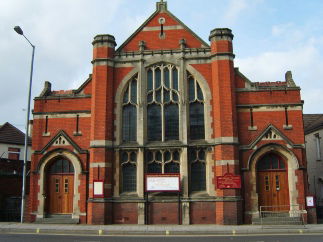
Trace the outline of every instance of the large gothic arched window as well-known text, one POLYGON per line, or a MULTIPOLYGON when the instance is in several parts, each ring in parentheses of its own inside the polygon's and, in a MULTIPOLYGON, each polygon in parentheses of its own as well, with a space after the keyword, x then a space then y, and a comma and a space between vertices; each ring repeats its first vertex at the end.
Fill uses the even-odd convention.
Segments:
POLYGON ((137 135, 137 82, 137 78, 135 77, 130 81, 126 90, 123 97, 122 123, 122 138, 123 142, 127 142, 136 141, 137 135))
POLYGON ((176 67, 172 65, 166 65, 162 64, 160 65, 154 66, 148 69, 147 76, 147 133, 148 141, 156 141, 179 140, 179 102, 178 79, 178 71, 176 67))
POLYGON ((198 83, 195 78, 191 75, 188 75, 189 95, 189 136, 191 140, 200 140, 205 138, 204 112, 204 99, 202 91, 198 83))

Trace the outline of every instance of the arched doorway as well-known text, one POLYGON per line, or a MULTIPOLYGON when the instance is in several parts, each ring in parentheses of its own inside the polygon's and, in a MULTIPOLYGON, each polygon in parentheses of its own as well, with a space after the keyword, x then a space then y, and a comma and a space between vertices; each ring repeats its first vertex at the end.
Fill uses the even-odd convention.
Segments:
POLYGON ((288 180, 287 165, 282 157, 274 153, 267 153, 258 160, 257 165, 257 179, 258 201, 258 206, 266 206, 266 210, 273 210, 277 211, 282 210, 289 210, 289 191, 288 180))
POLYGON ((73 210, 74 181, 74 168, 71 162, 65 158, 59 157, 49 164, 46 172, 47 174, 46 199, 46 210, 47 214, 72 214, 73 210))

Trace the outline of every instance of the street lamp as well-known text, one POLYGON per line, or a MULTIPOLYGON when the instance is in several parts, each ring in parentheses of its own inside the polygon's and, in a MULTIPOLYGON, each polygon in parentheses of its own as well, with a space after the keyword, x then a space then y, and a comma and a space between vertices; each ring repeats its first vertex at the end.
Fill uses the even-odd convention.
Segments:
POLYGON ((35 47, 28 39, 23 33, 22 29, 18 26, 15 26, 14 29, 18 34, 23 36, 29 43, 32 47, 32 53, 31 66, 30 77, 28 93, 28 101, 26 121, 26 131, 24 145, 24 152, 23 173, 22 191, 21 206, 21 223, 23 223, 23 219, 25 202, 25 198, 26 178, 27 161, 28 149, 28 145, 29 127, 30 107, 31 89, 32 85, 33 67, 34 59, 35 47))

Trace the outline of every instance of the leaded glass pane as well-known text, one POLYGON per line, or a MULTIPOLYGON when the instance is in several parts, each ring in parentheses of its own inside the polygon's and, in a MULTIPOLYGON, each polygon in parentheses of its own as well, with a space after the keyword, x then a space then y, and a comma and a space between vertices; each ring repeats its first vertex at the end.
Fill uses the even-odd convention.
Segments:
POLYGON ((153 101, 153 93, 149 93, 147 98, 147 102, 150 103, 153 101))
POLYGON ((156 101, 159 103, 161 103, 161 90, 162 89, 156 91, 156 101))
POLYGON ((167 88, 170 88, 170 73, 168 68, 166 67, 164 70, 164 83, 167 88))
POLYGON ((172 94, 173 96, 173 100, 177 102, 178 101, 178 97, 177 93, 173 91, 172 94))
POLYGON ((165 161, 170 161, 171 159, 171 153, 168 151, 167 150, 164 154, 164 157, 165 161))
POLYGON ((170 105, 166 105, 165 108, 165 140, 178 140, 179 138, 179 124, 178 105, 176 104, 172 104, 170 105))
POLYGON ((193 78, 191 76, 189 79, 189 101, 194 101, 195 99, 195 82, 193 78))
POLYGON ((171 163, 166 163, 165 166, 165 173, 179 173, 179 164, 174 162, 169 162, 171 163))
POLYGON ((136 110, 136 106, 132 105, 125 105, 123 109, 123 117, 122 121, 123 121, 122 127, 123 141, 136 141, 136 123, 137 117, 136 110))
POLYGON ((128 103, 129 99, 128 100, 129 96, 129 86, 124 94, 123 101, 123 103, 127 104, 125 103, 128 103))
POLYGON ((205 163, 201 162, 195 162, 191 164, 191 191, 205 191, 206 189, 206 178, 205 163))
POLYGON ((172 78, 173 84, 173 88, 177 90, 178 90, 178 72, 176 67, 173 67, 172 71, 172 75, 173 79, 172 78))
POLYGON ((204 121, 204 105, 203 103, 195 102, 190 104, 190 109, 189 113, 190 117, 189 122, 191 123, 189 124, 190 130, 190 139, 192 140, 203 139, 205 138, 204 121))
POLYGON ((170 100, 170 91, 164 90, 164 102, 169 102, 170 100))
POLYGON ((148 85, 147 84, 148 91, 153 90, 153 74, 152 70, 148 70, 147 75, 147 83, 148 85))
POLYGON ((132 80, 131 85, 131 99, 132 103, 135 103, 136 105, 137 101, 137 84, 136 80, 132 80))
POLYGON ((156 151, 158 152, 155 152, 155 160, 160 161, 162 161, 162 153, 160 151, 156 151))
POLYGON ((130 161, 134 161, 132 162, 136 161, 136 153, 135 152, 131 152, 130 157, 130 161))
POLYGON ((146 172, 151 173, 162 173, 162 169, 161 164, 159 164, 154 162, 150 164, 148 164, 148 171, 146 172))
POLYGON ((74 172, 74 168, 72 164, 69 160, 63 159, 57 159, 52 163, 48 169, 49 171, 49 173, 70 173, 74 172))
POLYGON ((64 173, 68 173, 69 171, 69 161, 65 160, 62 160, 62 172, 64 173))
POLYGON ((205 98, 203 98, 203 94, 201 89, 197 83, 197 95, 199 100, 201 101, 205 98))
POLYGON ((148 106, 147 114, 148 118, 147 123, 148 128, 147 130, 148 136, 148 140, 151 141, 160 141, 162 137, 162 133, 161 135, 162 130, 161 125, 162 125, 161 120, 161 109, 159 105, 153 104, 148 106))
POLYGON ((156 70, 155 68, 155 89, 159 88, 161 84, 161 71, 158 67, 156 70))
POLYGON ((122 191, 125 192, 132 192, 136 191, 136 166, 135 164, 127 163, 122 166, 122 191))

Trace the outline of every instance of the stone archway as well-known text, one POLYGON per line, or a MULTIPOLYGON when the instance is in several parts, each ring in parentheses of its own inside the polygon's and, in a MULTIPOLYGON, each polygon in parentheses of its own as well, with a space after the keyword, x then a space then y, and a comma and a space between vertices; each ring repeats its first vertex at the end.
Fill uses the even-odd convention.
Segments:
POLYGON ((82 170, 81 164, 78 157, 73 153, 67 150, 58 149, 60 150, 55 150, 47 154, 40 162, 38 166, 39 178, 38 182, 39 190, 37 196, 39 202, 36 217, 41 219, 45 217, 45 203, 46 181, 47 177, 46 176, 46 168, 52 161, 58 157, 64 157, 69 160, 72 164, 74 168, 74 180, 73 202, 72 219, 79 219, 80 213, 79 204, 80 197, 79 188, 80 182, 79 175, 81 174, 82 170))
MULTIPOLYGON (((281 145, 277 144, 268 144, 261 147, 254 152, 250 157, 248 163, 247 171, 245 171, 245 175, 249 177, 249 189, 250 189, 248 198, 250 206, 246 213, 252 217, 250 218, 255 218, 259 217, 259 208, 258 199, 259 199, 257 191, 257 174, 256 167, 257 161, 267 153, 275 153, 280 155, 287 163, 289 198, 289 205, 297 205, 298 191, 296 185, 298 181, 296 176, 295 171, 299 169, 299 163, 297 157, 289 150, 281 145)), ((291 208, 295 210, 295 207, 291 208)))

